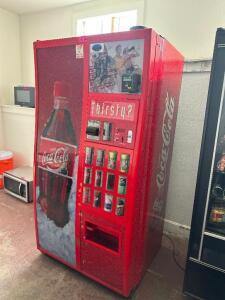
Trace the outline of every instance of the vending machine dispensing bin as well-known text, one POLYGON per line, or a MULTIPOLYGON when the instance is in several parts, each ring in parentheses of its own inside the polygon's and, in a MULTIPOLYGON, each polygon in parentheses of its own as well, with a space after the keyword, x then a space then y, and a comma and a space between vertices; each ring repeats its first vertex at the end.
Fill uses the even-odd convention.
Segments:
POLYGON ((36 109, 35 154, 34 166, 35 172, 35 214, 37 245, 39 250, 121 294, 127 296, 136 287, 159 248, 161 243, 165 206, 177 113, 183 63, 183 57, 170 43, 150 29, 144 29, 127 32, 45 41, 34 42, 36 81, 36 109))

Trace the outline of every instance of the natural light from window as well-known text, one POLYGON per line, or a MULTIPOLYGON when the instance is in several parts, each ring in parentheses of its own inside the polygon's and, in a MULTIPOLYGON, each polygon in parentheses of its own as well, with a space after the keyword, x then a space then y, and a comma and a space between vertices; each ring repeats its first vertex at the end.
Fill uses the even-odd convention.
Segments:
POLYGON ((77 22, 77 36, 90 35, 108 33, 113 32, 117 32, 126 31, 130 29, 130 27, 137 25, 137 10, 130 10, 132 11, 128 11, 117 13, 104 15, 100 16, 84 18, 85 19, 79 19, 77 22))

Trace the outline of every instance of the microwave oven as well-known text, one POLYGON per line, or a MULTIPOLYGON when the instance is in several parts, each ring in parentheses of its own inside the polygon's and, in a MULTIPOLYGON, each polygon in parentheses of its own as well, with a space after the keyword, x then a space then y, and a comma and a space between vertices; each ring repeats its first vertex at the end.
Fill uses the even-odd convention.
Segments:
POLYGON ((21 200, 28 203, 32 202, 33 186, 33 172, 32 168, 27 166, 27 167, 16 168, 8 171, 3 172, 4 191, 11 195, 16 197, 21 200))

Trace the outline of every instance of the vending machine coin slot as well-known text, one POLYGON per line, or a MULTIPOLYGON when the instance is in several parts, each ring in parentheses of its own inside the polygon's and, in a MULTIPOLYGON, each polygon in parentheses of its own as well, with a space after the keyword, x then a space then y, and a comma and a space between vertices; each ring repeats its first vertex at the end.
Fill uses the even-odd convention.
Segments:
POLYGON ((130 144, 132 143, 133 137, 133 131, 132 130, 128 130, 127 139, 127 143, 130 144))
POLYGON ((86 129, 86 133, 87 139, 94 140, 99 140, 100 138, 100 122, 95 120, 89 120, 88 123, 88 125, 86 129))
POLYGON ((107 182, 106 189, 110 191, 113 191, 114 190, 115 176, 116 175, 108 173, 107 176, 107 182))

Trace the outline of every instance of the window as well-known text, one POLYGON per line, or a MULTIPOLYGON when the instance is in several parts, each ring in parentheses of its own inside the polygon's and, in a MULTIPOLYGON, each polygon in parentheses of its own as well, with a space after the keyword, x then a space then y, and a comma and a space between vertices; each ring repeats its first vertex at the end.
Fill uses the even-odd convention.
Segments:
POLYGON ((89 35, 106 33, 126 31, 130 29, 130 27, 137 25, 137 10, 129 10, 131 11, 126 11, 118 13, 103 15, 101 16, 91 17, 80 19, 77 20, 77 34, 78 36, 89 35))

